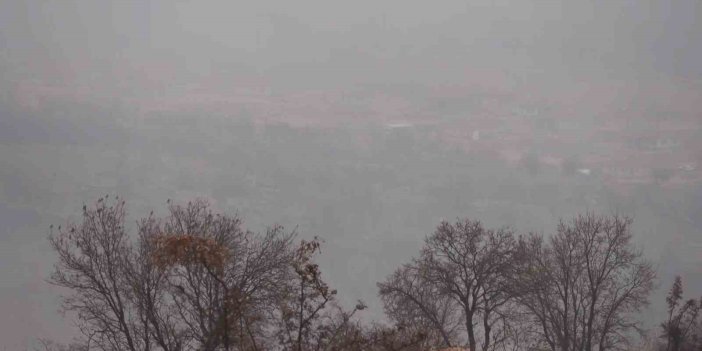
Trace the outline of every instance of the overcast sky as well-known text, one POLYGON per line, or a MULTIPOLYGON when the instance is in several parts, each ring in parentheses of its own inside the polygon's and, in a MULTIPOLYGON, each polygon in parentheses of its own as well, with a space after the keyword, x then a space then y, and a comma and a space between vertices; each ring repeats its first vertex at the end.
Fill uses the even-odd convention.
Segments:
POLYGON ((0 42, 6 64, 10 62, 10 71, 45 69, 66 72, 82 80, 97 72, 112 70, 119 74, 139 66, 168 63, 176 66, 183 76, 211 74, 213 62, 219 67, 241 63, 263 69, 291 63, 318 63, 334 60, 333 51, 362 52, 395 62, 444 55, 447 61, 455 56, 464 61, 493 61, 513 70, 517 64, 562 70, 597 70, 634 68, 643 71, 663 71, 685 76, 699 77, 702 72, 697 62, 702 61, 702 28, 699 20, 702 7, 698 1, 626 0, 601 1, 507 0, 442 1, 438 3, 411 0, 347 1, 149 1, 6 1, 1 4, 0 42), (516 62, 505 56, 516 51, 519 58, 516 62))

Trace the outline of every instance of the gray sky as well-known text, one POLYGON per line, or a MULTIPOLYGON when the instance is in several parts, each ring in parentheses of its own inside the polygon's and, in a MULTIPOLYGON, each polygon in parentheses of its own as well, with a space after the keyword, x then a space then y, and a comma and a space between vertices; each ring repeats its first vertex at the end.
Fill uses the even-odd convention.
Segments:
POLYGON ((701 58, 700 3, 690 0, 671 2, 655 0, 632 0, 567 2, 548 0, 516 1, 445 1, 430 5, 423 1, 386 0, 345 2, 332 1, 260 2, 228 1, 125 1, 103 2, 79 1, 3 1, 1 41, 4 57, 13 65, 10 70, 29 75, 42 74, 35 69, 60 71, 82 81, 97 75, 125 74, 141 66, 169 62, 178 72, 175 78, 187 81, 191 75, 215 74, 227 66, 241 64, 263 69, 294 63, 322 63, 339 60, 333 53, 344 51, 368 54, 382 69, 382 61, 403 63, 412 60, 431 65, 431 57, 464 62, 495 62, 503 69, 515 70, 524 65, 543 69, 553 67, 553 71, 608 70, 662 71, 685 76, 700 77, 699 62, 701 58))

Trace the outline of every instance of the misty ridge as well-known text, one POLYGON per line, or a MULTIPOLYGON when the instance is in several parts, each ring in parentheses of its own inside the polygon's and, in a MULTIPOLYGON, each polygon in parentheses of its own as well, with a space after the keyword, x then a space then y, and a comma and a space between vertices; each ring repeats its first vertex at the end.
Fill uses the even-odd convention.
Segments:
POLYGON ((0 346, 10 350, 386 350, 699 350, 701 346, 702 240, 702 45, 702 6, 695 1, 449 1, 434 5, 417 1, 304 2, 72 1, 0 2, 0 306, 0 346))

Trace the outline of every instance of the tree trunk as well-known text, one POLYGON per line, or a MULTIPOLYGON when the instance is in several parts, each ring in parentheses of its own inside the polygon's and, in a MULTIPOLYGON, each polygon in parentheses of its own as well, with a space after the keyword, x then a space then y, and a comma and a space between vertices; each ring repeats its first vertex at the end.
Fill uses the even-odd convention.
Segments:
POLYGON ((466 317, 465 323, 469 341, 469 347, 471 351, 477 351, 476 346, 477 342, 476 344, 475 334, 473 326, 473 312, 467 310, 465 319, 466 317))

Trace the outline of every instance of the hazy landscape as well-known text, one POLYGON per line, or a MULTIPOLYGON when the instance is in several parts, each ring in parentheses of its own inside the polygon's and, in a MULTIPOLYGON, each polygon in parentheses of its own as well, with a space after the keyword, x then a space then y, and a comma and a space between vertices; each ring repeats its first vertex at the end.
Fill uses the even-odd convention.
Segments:
POLYGON ((633 217, 634 242, 655 265, 659 279, 642 318, 647 328, 657 328, 666 309, 664 297, 677 274, 685 281, 685 296, 699 296, 702 291, 702 63, 702 5, 694 1, 594 1, 568 2, 534 1, 452 1, 434 5, 417 1, 262 3, 174 1, 170 2, 6 1, 0 2, 0 312, 0 346, 10 350, 32 349, 38 337, 67 342, 78 333, 68 318, 58 313, 61 289, 46 283, 56 258, 47 240, 50 227, 81 220, 81 208, 108 194, 126 199, 128 227, 152 211, 166 216, 167 201, 184 205, 197 199, 206 200, 214 211, 241 216, 244 228, 258 233, 277 223, 307 239, 317 236, 324 241, 318 261, 326 282, 340 293, 341 303, 351 307, 358 298, 369 304, 362 320, 387 321, 376 285, 419 252, 425 238, 442 222, 467 217, 492 228, 509 227, 518 233, 553 234, 559 221, 588 211, 633 217))

